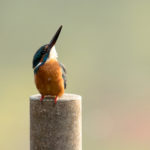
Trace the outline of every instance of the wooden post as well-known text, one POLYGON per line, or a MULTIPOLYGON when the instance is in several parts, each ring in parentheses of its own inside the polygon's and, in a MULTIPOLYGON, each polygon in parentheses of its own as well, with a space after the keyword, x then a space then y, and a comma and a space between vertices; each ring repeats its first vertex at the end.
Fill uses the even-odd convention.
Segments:
POLYGON ((40 102, 40 95, 38 94, 39 95, 34 95, 30 97, 30 150, 82 150, 82 145, 81 124, 81 96, 72 94, 65 94, 60 98, 58 100, 56 105, 54 102, 54 97, 46 97, 43 102, 40 102))

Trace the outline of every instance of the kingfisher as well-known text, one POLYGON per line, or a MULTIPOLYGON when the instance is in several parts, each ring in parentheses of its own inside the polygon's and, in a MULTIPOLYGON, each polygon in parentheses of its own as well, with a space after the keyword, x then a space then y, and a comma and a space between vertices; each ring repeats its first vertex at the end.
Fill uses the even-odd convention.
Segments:
POLYGON ((33 64, 34 76, 36 87, 40 93, 41 95, 40 101, 42 102, 45 96, 51 95, 49 96, 54 96, 54 101, 56 105, 57 101, 57 98, 62 96, 64 94, 64 90, 66 87, 66 70, 63 64, 58 61, 57 58, 58 56, 55 47, 56 42, 58 38, 62 28, 62 24, 58 29, 57 31, 52 38, 49 44, 46 44, 42 46, 38 49, 34 55, 33 60, 33 64))

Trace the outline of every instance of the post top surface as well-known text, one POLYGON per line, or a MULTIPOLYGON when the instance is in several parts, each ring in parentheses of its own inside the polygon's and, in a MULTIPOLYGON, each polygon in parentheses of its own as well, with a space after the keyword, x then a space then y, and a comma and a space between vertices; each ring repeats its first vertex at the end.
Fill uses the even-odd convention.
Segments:
MULTIPOLYGON (((69 93, 65 93, 60 97, 57 98, 62 101, 76 100, 80 100, 83 98, 79 95, 69 93)), ((40 94, 37 94, 30 96, 30 100, 37 101, 39 101, 41 97, 41 95, 40 94)), ((54 96, 45 96, 44 101, 50 100, 54 100, 54 96)))

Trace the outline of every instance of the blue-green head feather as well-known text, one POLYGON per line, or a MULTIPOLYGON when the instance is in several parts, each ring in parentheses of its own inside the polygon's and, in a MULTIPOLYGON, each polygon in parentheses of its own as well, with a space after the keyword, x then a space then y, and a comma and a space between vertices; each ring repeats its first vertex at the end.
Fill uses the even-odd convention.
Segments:
POLYGON ((46 61, 49 55, 49 53, 47 53, 48 50, 46 45, 45 45, 41 47, 40 47, 35 54, 33 58, 33 64, 32 62, 33 65, 32 66, 34 70, 34 73, 36 73, 41 65, 43 65, 46 61))
POLYGON ((40 61, 44 54, 45 50, 45 44, 44 46, 40 47, 34 55, 33 60, 33 64, 32 62, 33 66, 31 67, 35 68, 40 61))

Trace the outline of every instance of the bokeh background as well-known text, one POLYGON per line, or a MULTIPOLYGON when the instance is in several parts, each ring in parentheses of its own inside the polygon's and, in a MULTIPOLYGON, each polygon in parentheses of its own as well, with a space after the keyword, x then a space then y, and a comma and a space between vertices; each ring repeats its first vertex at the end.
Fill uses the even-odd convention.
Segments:
POLYGON ((54 0, 12 0, 0 0, 0 94, 0 150, 29 150, 29 96, 37 93, 34 83, 32 64, 32 59, 35 52, 41 45, 48 43, 59 26, 63 24, 63 29, 56 46, 59 56, 59 60, 64 63, 67 68, 68 74, 68 89, 65 91, 82 95, 83 99, 83 150, 150 150, 150 0, 54 0))

